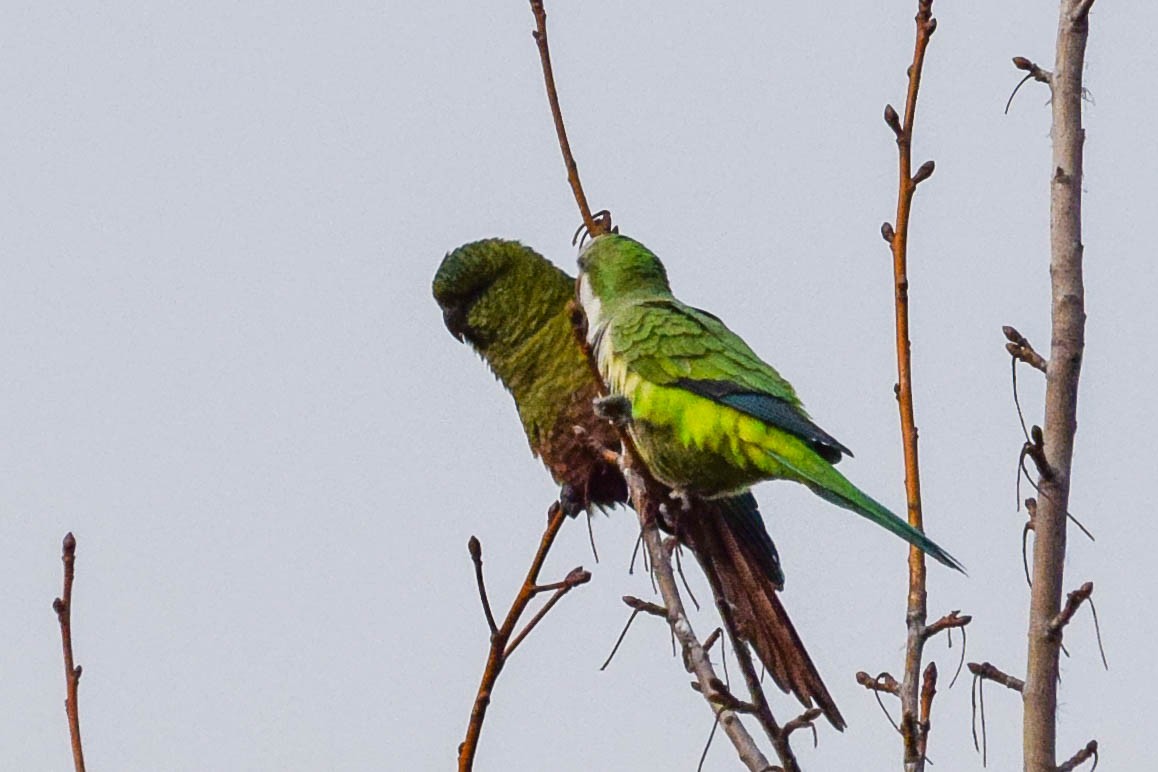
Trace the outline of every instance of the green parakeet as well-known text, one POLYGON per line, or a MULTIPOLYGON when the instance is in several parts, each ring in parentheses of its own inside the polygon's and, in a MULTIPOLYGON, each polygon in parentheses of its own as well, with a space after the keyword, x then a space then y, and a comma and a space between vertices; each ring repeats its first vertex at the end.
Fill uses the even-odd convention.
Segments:
POLYGON ((823 498, 868 518, 951 568, 964 570, 959 562, 923 534, 853 485, 833 465, 851 451, 811 421, 791 385, 715 316, 682 303, 674 297, 661 261, 641 243, 614 233, 594 238, 580 254, 579 298, 587 318, 587 336, 610 394, 629 405, 630 432, 652 476, 680 493, 710 498, 737 494, 760 480, 787 479, 802 483, 823 498))
MULTIPOLYGON (((627 502, 627 488, 619 468, 605 458, 604 449, 619 449, 618 435, 609 423, 595 416, 592 404, 599 386, 576 340, 568 304, 575 292, 575 280, 532 250, 516 242, 494 239, 467 244, 447 254, 436 274, 432 288, 450 333, 473 346, 512 395, 532 451, 541 458, 562 490, 560 498, 570 513, 627 502)), ((846 725, 777 596, 783 581, 779 558, 751 494, 746 494, 700 502, 680 520, 679 538, 692 549, 711 583, 731 609, 741 637, 751 643, 777 685, 811 707, 814 700, 836 728, 846 725)))

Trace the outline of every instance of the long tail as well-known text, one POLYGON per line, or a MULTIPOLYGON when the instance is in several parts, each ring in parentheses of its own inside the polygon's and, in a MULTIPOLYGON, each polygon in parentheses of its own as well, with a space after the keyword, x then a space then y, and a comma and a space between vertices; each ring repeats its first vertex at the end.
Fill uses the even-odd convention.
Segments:
POLYGON ((693 550, 719 601, 727 604, 739 637, 750 644, 778 687, 786 693, 791 692, 807 707, 816 704, 835 728, 842 731, 846 724, 777 596, 784 581, 778 556, 751 493, 731 498, 706 501, 680 520, 680 539, 693 550))
POLYGON ((830 464, 814 452, 791 463, 778 453, 769 453, 780 463, 799 475, 799 480, 805 484, 816 494, 837 505, 857 513, 886 529, 950 568, 966 573, 963 565, 955 558, 921 532, 860 490, 830 464))

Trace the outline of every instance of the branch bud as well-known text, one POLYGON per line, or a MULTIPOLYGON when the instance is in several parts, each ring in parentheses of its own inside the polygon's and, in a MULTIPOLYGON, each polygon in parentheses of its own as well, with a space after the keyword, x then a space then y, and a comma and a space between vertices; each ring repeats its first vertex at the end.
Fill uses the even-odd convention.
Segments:
POLYGON ((914 175, 912 181, 915 186, 931 177, 935 169, 935 165, 934 161, 930 160, 922 164, 914 175))
POLYGON ((884 112, 884 119, 886 123, 893 131, 895 135, 899 138, 903 133, 898 114, 891 104, 886 104, 884 112))

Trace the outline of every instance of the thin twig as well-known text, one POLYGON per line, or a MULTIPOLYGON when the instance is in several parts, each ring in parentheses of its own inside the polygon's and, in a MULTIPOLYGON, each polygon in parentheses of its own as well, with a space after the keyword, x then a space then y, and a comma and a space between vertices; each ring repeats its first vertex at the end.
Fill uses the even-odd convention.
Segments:
POLYGON ((880 694, 886 693, 899 697, 900 689, 900 683, 889 673, 883 672, 874 678, 864 671, 858 671, 855 676, 856 682, 869 690, 873 691, 879 706, 886 717, 895 730, 900 733, 901 729, 884 704, 880 694))
POLYGON ((697 766, 697 772, 702 772, 703 766, 705 762, 717 729, 719 726, 719 714, 717 713, 713 721, 711 729, 697 766))
POLYGON ((1087 581, 1082 586, 1068 594, 1064 608, 1048 623, 1048 635, 1060 638, 1063 628, 1068 624, 1083 602, 1089 600, 1092 594, 1094 586, 1092 582, 1087 581))
MULTIPOLYGON (((908 85, 903 121, 891 106, 886 107, 885 120, 895 134, 899 159, 899 180, 895 224, 884 224, 882 234, 890 245, 893 257, 897 363, 898 379, 896 388, 905 465, 905 485, 909 524, 919 531, 923 530, 923 521, 918 454, 918 437, 913 404, 911 348, 909 325, 909 282, 907 272, 908 236, 913 197, 919 184, 930 177, 935 169, 932 161, 924 162, 914 174, 912 170, 912 143, 914 122, 925 54, 936 24, 931 12, 932 0, 919 0, 916 18, 916 36, 912 62, 908 70, 908 85)), ((904 761, 907 772, 924 772, 925 758, 915 727, 917 721, 923 647, 928 635, 926 631, 927 605, 925 556, 920 549, 911 546, 908 559, 909 577, 906 618, 907 626, 906 651, 903 675, 898 693, 901 700, 904 761)))
POLYGON ((823 711, 819 708, 810 708, 785 724, 782 731, 786 739, 799 729, 807 728, 811 731, 814 743, 814 748, 818 746, 818 735, 815 724, 816 719, 823 715, 823 711))
POLYGON ((935 695, 938 674, 935 662, 929 662, 925 669, 923 676, 923 682, 920 697, 920 719, 918 727, 918 737, 917 741, 918 749, 924 759, 926 754, 928 738, 931 727, 930 717, 932 702, 935 695))
POLYGON ((1102 640, 1100 629, 1100 625, 1096 609, 1096 606, 1091 596, 1089 601, 1094 623, 1097 643, 1104 669, 1108 670, 1108 664, 1102 640))
POLYGON ((472 769, 484 720, 495 684, 510 654, 558 600, 572 588, 590 580, 590 574, 580 568, 573 570, 563 582, 545 586, 557 588, 552 596, 512 642, 515 629, 529 602, 545 588, 537 583, 538 577, 550 549, 566 517, 562 506, 556 501, 548 511, 548 522, 525 578, 501 626, 495 628, 481 574, 481 546, 473 536, 469 545, 482 600, 492 629, 488 656, 470 716, 465 739, 459 747, 458 764, 460 772, 467 772, 472 769))
POLYGON ((606 670, 617 652, 633 622, 640 612, 639 608, 632 611, 628 620, 616 641, 610 653, 605 661, 600 667, 600 671, 606 670))
POLYGON ((610 228, 610 217, 596 219, 592 214, 581 184, 577 167, 568 140, 560 106, 551 64, 546 24, 546 13, 542 0, 529 0, 536 24, 536 29, 533 34, 539 53, 548 98, 559 144, 568 176, 568 180, 582 217, 583 223, 588 233, 593 236, 604 232, 610 228))
POLYGON ((1026 58, 1018 56, 1012 59, 1014 65, 1017 69, 1027 72, 1026 76, 1018 83, 1011 93, 1004 110, 1005 114, 1008 114, 1012 102, 1016 94, 1025 83, 1031 79, 1033 79, 1048 85, 1052 85, 1052 74, 1038 66, 1037 64, 1026 58))
MULTIPOLYGON (((961 630, 962 641, 961 646, 961 653, 957 667, 949 684, 949 688, 952 689, 964 665, 967 647, 967 641, 966 628, 962 627, 961 630)), ((947 634, 948 640, 948 647, 952 649, 952 632, 950 628, 947 634)))
POLYGON ((972 619, 971 615, 960 615, 960 610, 953 610, 936 621, 932 624, 925 627, 922 633, 923 637, 926 641, 942 631, 949 630, 956 628, 963 628, 970 623, 972 619))
POLYGON ((977 663, 971 661, 968 665, 969 670, 978 678, 995 682, 1005 686, 1010 689, 1019 692, 1024 691, 1025 681, 1005 673, 989 662, 977 663))
POLYGON ((689 597, 694 607, 698 612, 700 609, 700 605, 691 588, 682 567, 682 562, 681 557, 682 549, 676 541, 670 540, 673 546, 671 550, 674 554, 676 570, 689 597))
MULTIPOLYGON (((527 624, 510 642, 503 653, 504 658, 508 658, 541 620, 562 597, 575 587, 591 580, 591 573, 579 567, 570 572, 565 580, 548 586, 554 588, 554 592, 527 624)), ((535 595, 548 588, 545 587, 535 587, 535 595)))
POLYGON ((1098 761, 1098 744, 1096 740, 1091 740, 1068 760, 1057 767, 1057 772, 1072 772, 1083 763, 1091 758, 1095 760, 1091 768, 1091 772, 1097 767, 1098 761))
POLYGON ((1014 327, 1007 325, 1002 327, 1003 333, 1007 339, 1006 349, 1015 360, 1019 360, 1037 369, 1043 373, 1047 372, 1048 362, 1033 347, 1028 340, 1014 327))
POLYGON ((984 690, 983 685, 984 679, 979 675, 975 673, 971 691, 971 729, 975 749, 982 754, 983 767, 987 766, 987 733, 984 709, 984 690), (980 705, 980 712, 981 734, 980 745, 978 742, 977 725, 978 709, 980 705))
POLYGON ((483 567, 481 543, 473 534, 468 542, 468 550, 475 568, 476 580, 485 617, 492 636, 497 634, 498 628, 494 618, 486 589, 483 573, 483 567))
POLYGON ((62 545, 62 560, 64 567, 64 574, 62 595, 54 600, 53 607, 57 615, 60 627, 66 680, 66 711, 69 727, 75 772, 84 772, 85 765, 80 733, 78 699, 79 680, 82 674, 82 666, 75 665, 72 644, 71 626, 72 592, 75 570, 76 539, 70 531, 65 535, 62 545))

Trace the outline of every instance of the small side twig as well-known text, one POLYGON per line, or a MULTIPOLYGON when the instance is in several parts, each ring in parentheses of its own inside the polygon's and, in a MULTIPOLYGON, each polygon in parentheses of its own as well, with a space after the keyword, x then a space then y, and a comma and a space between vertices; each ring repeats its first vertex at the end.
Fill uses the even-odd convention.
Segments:
POLYGON ((1048 362, 1033 347, 1028 340, 1014 327, 1007 325, 1002 327, 1003 333, 1007 339, 1006 349, 1014 359, 1021 361, 1044 373, 1047 371, 1048 362))
POLYGON ((82 674, 82 667, 75 664, 72 645, 71 624, 72 594, 75 572, 76 539, 70 531, 65 535, 62 545, 62 560, 64 567, 64 574, 62 595, 54 600, 53 605, 60 626, 66 681, 66 709, 71 741, 75 772, 84 772, 85 766, 79 723, 78 693, 79 681, 82 674))
POLYGON ((863 671, 859 671, 855 677, 858 684, 873 692, 880 708, 892 726, 899 734, 903 731, 884 704, 881 698, 881 693, 887 693, 899 697, 901 686, 890 673, 884 672, 873 678, 863 671))
POLYGON ((1005 107, 1005 113, 1008 114, 1010 107, 1015 96, 1022 86, 1031 79, 1044 83, 1052 87, 1052 74, 1040 67, 1035 63, 1024 57, 1017 56, 1012 59, 1014 66, 1018 69, 1028 73, 1013 89, 1005 107))
POLYGON ((938 673, 935 662, 929 662, 923 674, 923 680, 920 698, 920 717, 918 728, 917 746, 922 758, 926 758, 926 753, 929 733, 931 728, 930 716, 933 699, 936 693, 936 689, 938 673))
POLYGON ((534 588, 534 594, 545 591, 554 590, 552 595, 526 625, 510 642, 504 651, 504 658, 509 657, 517 647, 530 633, 541 620, 562 597, 575 587, 591 580, 591 574, 580 566, 571 571, 563 581, 540 587, 534 588))
POLYGON ((813 737, 814 748, 818 746, 818 735, 815 722, 824 712, 818 708, 810 708, 795 718, 787 722, 782 729, 785 738, 789 737, 794 732, 801 729, 806 728, 810 729, 813 737))
POLYGON ((1057 767, 1057 772, 1072 772, 1083 763, 1091 758, 1095 760, 1091 768, 1091 772, 1096 769, 1098 762, 1098 744, 1096 740, 1092 740, 1069 759, 1057 767))
POLYGON ((570 590, 589 581, 592 575, 580 567, 571 571, 563 581, 545 585, 538 585, 538 577, 550 549, 566 517, 562 506, 556 501, 548 511, 548 522, 525 578, 501 626, 496 627, 482 575, 482 549, 478 539, 472 536, 468 546, 475 569, 481 600, 491 633, 488 657, 472 709, 465 739, 458 750, 458 765, 460 772, 467 772, 472 769, 484 720, 495 684, 510 655, 554 605, 570 590), (528 605, 537 594, 554 590, 553 594, 521 631, 515 636, 515 628, 528 605))
POLYGON ((1094 587, 1092 582, 1087 581, 1079 588, 1067 594, 1066 602, 1062 610, 1049 622, 1047 635, 1060 639, 1064 627, 1068 624, 1083 602, 1090 599, 1094 587))
POLYGON ((922 636, 926 641, 942 631, 949 630, 955 628, 963 628, 972 621, 971 615, 961 615, 959 610, 953 610, 933 623, 926 626, 922 632, 922 636))
POLYGON ((977 663, 971 661, 968 665, 969 670, 978 679, 993 681, 1019 693, 1023 691, 1025 685, 1025 681, 1005 673, 989 662, 977 663))
POLYGON ((487 593, 483 573, 483 566, 481 544, 477 537, 472 535, 468 543, 468 550, 475 568, 476 580, 485 617, 492 636, 496 635, 498 631, 487 593))

